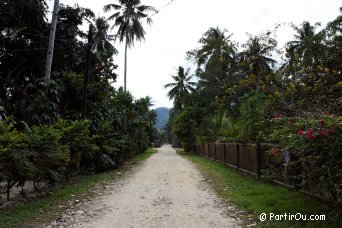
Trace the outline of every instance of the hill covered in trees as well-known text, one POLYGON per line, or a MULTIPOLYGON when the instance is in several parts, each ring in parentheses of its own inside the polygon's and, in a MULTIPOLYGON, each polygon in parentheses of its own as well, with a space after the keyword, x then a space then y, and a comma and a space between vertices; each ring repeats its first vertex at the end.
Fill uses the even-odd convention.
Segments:
POLYGON ((157 115, 156 122, 156 127, 159 131, 160 130, 164 127, 167 122, 169 118, 169 113, 170 109, 166 107, 159 107, 155 109, 157 115))

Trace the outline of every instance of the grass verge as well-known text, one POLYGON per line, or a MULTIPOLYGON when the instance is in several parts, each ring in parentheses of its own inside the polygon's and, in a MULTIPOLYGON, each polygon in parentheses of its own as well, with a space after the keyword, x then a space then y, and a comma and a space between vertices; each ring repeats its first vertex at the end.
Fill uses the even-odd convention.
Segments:
POLYGON ((74 178, 66 184, 58 188, 51 194, 49 196, 38 199, 34 202, 24 204, 1 215, 0 216, 0 227, 35 227, 41 224, 57 219, 59 216, 65 209, 59 206, 66 203, 70 200, 73 200, 75 196, 87 195, 89 191, 96 186, 103 186, 116 180, 124 173, 130 170, 134 165, 134 164, 147 159, 157 151, 153 149, 148 149, 147 151, 134 157, 126 164, 119 168, 109 172, 86 176, 78 176, 74 178))
POLYGON ((231 168, 224 165, 218 162, 214 161, 185 152, 182 150, 177 150, 178 153, 196 164, 220 197, 235 205, 240 209, 253 213, 255 220, 259 227, 341 227, 341 218, 342 212, 338 205, 329 205, 305 194, 288 189, 284 187, 259 181, 254 178, 244 175, 231 168), (325 215, 325 221, 297 221, 293 217, 291 221, 287 218, 283 217, 281 221, 276 221, 274 218, 270 221, 270 213, 277 215, 281 215, 288 214, 295 215, 299 213, 306 215, 308 220, 310 215, 325 215), (259 215, 266 212, 267 217, 265 222, 260 222, 259 215))

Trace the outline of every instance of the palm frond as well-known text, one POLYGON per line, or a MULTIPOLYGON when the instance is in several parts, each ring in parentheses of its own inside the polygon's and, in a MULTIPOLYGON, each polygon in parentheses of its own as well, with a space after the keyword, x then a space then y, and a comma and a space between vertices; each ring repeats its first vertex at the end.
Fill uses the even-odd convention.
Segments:
POLYGON ((108 12, 113 9, 115 10, 119 10, 123 7, 122 6, 114 4, 109 4, 105 5, 103 9, 105 11, 103 12, 108 12))

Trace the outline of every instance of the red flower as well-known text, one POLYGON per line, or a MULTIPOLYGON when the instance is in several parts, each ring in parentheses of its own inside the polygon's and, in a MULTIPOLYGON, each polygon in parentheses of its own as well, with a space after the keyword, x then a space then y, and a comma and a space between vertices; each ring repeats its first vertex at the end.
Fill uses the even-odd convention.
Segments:
POLYGON ((323 120, 322 118, 319 122, 319 123, 321 127, 324 126, 325 122, 324 118, 323 120))
POLYGON ((315 130, 311 129, 307 131, 308 136, 309 135, 312 135, 314 131, 315 130))
POLYGON ((294 121, 293 120, 289 120, 287 123, 287 124, 289 127, 293 125, 294 123, 294 121))
POLYGON ((318 133, 320 136, 325 134, 325 132, 321 129, 319 129, 318 133))
POLYGON ((307 136, 311 139, 315 139, 317 137, 315 135, 311 134, 307 136))
POLYGON ((303 130, 301 129, 299 130, 298 131, 298 135, 303 135, 303 130))
POLYGON ((317 138, 316 137, 313 133, 315 132, 313 131, 315 130, 311 129, 307 131, 307 136, 311 139, 317 138))
POLYGON ((275 157, 277 150, 276 148, 272 148, 271 154, 274 158, 275 157))

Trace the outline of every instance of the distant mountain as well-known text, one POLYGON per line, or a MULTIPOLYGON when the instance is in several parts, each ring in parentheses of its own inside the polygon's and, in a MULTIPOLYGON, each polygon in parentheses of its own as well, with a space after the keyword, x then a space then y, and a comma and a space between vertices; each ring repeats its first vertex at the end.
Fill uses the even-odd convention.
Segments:
POLYGON ((157 118, 156 127, 159 131, 167 122, 169 117, 169 113, 170 109, 165 107, 158 107, 160 108, 156 108, 155 110, 157 114, 157 118))

